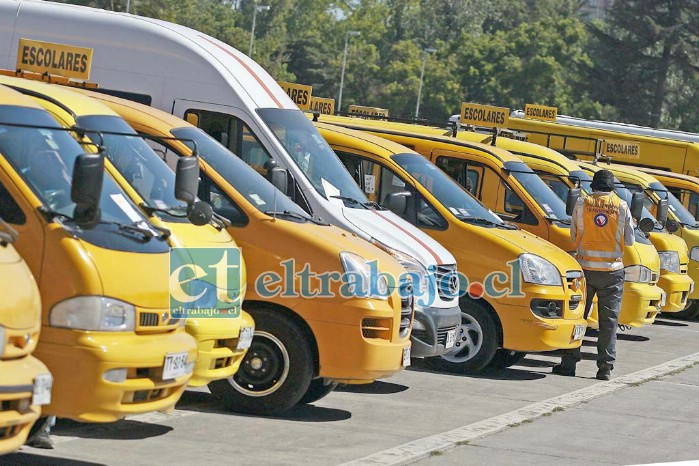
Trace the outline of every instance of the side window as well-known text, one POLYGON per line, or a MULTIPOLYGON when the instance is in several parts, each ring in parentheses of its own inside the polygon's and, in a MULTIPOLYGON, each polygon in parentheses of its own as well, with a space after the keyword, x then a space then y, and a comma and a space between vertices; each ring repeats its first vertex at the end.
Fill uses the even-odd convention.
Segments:
POLYGON ((24 224, 26 221, 26 216, 9 192, 1 183, 0 185, 0 216, 7 222, 11 224, 20 225, 24 224))
POLYGON ((695 193, 696 192, 691 192, 689 196, 689 207, 688 209, 695 219, 699 214, 699 194, 695 193))
POLYGON ((377 164, 372 161, 350 153, 336 150, 336 153, 345 167, 350 173, 357 184, 365 194, 370 201, 378 202, 378 184, 376 178, 377 164))
POLYGON ((215 185, 209 177, 202 173, 199 188, 199 198, 206 201, 212 206, 214 212, 222 216, 231 221, 232 225, 238 227, 247 225, 248 221, 248 217, 237 204, 226 195, 219 187, 215 185))
POLYGON ((229 114, 195 109, 190 109, 185 112, 185 119, 197 122, 198 126, 260 173, 266 175, 265 163, 272 157, 248 126, 241 120, 229 114))
POLYGON ((467 189, 472 194, 476 197, 479 190, 479 183, 482 177, 483 168, 475 164, 471 165, 465 160, 451 157, 441 156, 437 158, 436 165, 463 187, 467 189))

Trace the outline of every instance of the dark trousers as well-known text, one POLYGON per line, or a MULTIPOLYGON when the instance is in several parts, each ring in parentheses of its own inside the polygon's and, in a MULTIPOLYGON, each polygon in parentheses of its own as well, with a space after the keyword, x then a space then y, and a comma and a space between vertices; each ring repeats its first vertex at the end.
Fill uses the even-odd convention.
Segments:
MULTIPOLYGON (((592 302, 595 295, 598 299, 598 314, 599 332, 597 346, 597 364, 598 368, 607 367, 612 369, 616 358, 616 346, 618 319, 622 300, 624 280, 624 269, 613 271, 602 271, 584 270, 587 286, 587 293, 585 307, 585 318, 587 318, 592 309, 592 302)), ((566 366, 574 365, 581 360, 581 347, 565 351, 561 363, 566 366)))

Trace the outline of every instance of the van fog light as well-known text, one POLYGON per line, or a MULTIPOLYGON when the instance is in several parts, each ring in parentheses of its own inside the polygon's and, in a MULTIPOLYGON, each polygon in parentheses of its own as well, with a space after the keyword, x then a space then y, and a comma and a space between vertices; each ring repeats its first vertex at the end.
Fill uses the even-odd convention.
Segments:
POLYGON ((530 306, 533 313, 538 316, 545 318, 561 318, 563 315, 563 302, 558 300, 536 299, 532 299, 530 306))
POLYGON ((127 368, 120 368, 118 369, 112 369, 105 372, 103 376, 104 380, 107 381, 117 383, 122 383, 126 381, 127 375, 127 368))

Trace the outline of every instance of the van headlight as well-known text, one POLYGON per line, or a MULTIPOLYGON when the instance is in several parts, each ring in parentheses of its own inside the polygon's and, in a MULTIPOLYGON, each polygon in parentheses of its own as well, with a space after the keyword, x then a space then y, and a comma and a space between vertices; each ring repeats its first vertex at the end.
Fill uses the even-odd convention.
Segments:
POLYGON ((549 261, 533 254, 526 253, 519 256, 518 258, 521 269, 523 280, 528 283, 541 285, 562 286, 561 276, 557 268, 549 261))
POLYGON ((428 271, 423 265, 411 256, 400 251, 393 249, 377 240, 372 238, 370 242, 377 247, 390 255, 395 259, 411 274, 411 278, 413 282, 413 294, 416 296, 420 296, 424 293, 428 293, 428 271), (416 283, 415 277, 417 277, 417 281, 416 283))
POLYGON ((652 283, 652 271, 647 267, 640 265, 632 265, 624 268, 625 273, 624 280, 628 282, 643 283, 652 283))
POLYGON ((6 343, 5 336, 5 329, 6 328, 1 325, 0 326, 0 359, 3 355, 5 350, 6 343))
POLYGON ((134 306, 128 303, 111 298, 96 296, 81 296, 68 299, 58 303, 50 310, 49 322, 52 327, 67 328, 81 330, 122 332, 135 330, 135 321, 136 311, 134 306))
POLYGON ((657 251, 660 259, 660 269, 672 273, 680 273, 680 268, 679 255, 677 251, 657 251))
POLYGON ((375 267, 372 274, 372 268, 369 261, 361 256, 351 252, 340 252, 340 258, 345 274, 358 274, 361 279, 361 283, 353 285, 350 290, 356 297, 366 297, 387 300, 390 292, 388 281, 385 275, 377 272, 375 267), (358 284, 362 288, 357 288, 358 284))
POLYGON ((690 254, 690 259, 694 260, 695 261, 699 261, 699 246, 692 248, 690 254))

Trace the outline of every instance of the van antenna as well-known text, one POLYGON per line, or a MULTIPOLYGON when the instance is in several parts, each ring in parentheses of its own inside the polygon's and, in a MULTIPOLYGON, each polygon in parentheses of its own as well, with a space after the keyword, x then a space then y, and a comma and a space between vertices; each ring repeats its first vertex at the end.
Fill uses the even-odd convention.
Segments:
POLYGON ((491 143, 492 146, 496 146, 496 141, 499 133, 499 129, 497 127, 493 127, 493 134, 492 138, 491 143))

